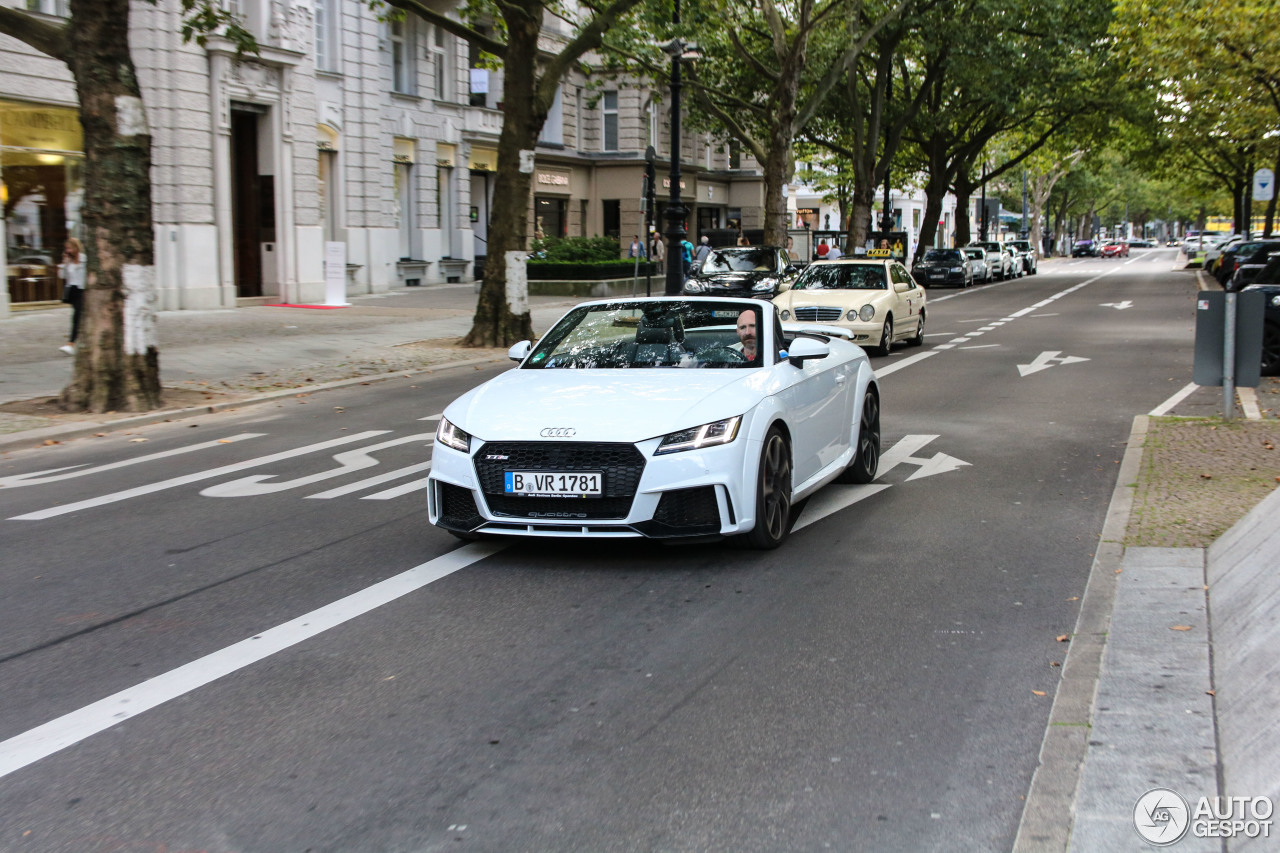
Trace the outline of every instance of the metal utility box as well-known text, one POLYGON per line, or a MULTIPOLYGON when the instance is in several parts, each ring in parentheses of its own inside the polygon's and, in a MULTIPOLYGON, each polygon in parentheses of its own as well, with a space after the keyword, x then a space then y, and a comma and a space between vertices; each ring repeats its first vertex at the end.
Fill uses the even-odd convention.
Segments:
MULTIPOLYGON (((1193 381, 1200 386, 1222 386, 1224 377, 1224 348, 1227 293, 1219 291, 1200 291, 1197 295, 1193 381)), ((1260 292, 1243 291, 1235 295, 1235 315, 1234 385, 1238 387, 1256 387, 1259 383, 1265 307, 1265 295, 1260 292)))

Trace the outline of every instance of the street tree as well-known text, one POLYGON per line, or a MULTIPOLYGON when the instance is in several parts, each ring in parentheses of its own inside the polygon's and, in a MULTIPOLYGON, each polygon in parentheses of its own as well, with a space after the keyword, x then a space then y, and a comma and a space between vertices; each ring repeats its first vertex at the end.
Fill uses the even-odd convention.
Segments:
MULTIPOLYGON (((563 78, 584 56, 602 46, 604 34, 621 22, 642 0, 614 0, 603 5, 562 3, 551 0, 504 0, 490 3, 483 0, 462 7, 466 20, 455 19, 418 0, 385 0, 386 5, 416 16, 460 38, 504 64, 504 88, 501 106, 503 119, 499 138, 488 246, 482 286, 471 328, 462 343, 475 347, 505 346, 534 337, 526 290, 508 291, 508 267, 528 246, 528 213, 531 190, 533 152, 563 78), (543 30, 547 19, 560 19, 572 32, 558 42, 543 30), (497 24, 492 36, 479 28, 484 21, 497 24)), ((384 0, 373 0, 376 9, 384 0)))
MULTIPOLYGON (((63 408, 76 411, 145 411, 161 406, 159 355, 155 327, 156 290, 151 203, 151 135, 129 46, 130 0, 68 0, 68 16, 61 20, 0 6, 0 31, 67 65, 76 87, 85 154, 83 220, 86 267, 84 315, 71 380, 60 396, 63 408)), ((216 0, 182 0, 184 40, 200 39, 217 30, 233 40, 240 51, 256 49, 252 38, 216 0)))

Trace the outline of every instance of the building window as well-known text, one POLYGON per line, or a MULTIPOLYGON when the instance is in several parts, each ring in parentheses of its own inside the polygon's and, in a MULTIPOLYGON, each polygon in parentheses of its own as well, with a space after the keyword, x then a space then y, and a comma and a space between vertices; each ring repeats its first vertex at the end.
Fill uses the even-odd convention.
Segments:
MULTIPOLYGON (((479 47, 471 43, 469 47, 469 64, 470 74, 469 105, 477 107, 489 107, 490 73, 488 69, 481 67, 482 61, 482 53, 479 47)), ((477 25, 476 30, 482 35, 488 35, 487 28, 477 25)))
POLYGON ((567 236, 567 200, 563 198, 537 196, 535 200, 535 224, 534 235, 535 239, 542 240, 552 237, 561 238, 567 236))
POLYGON ((437 206, 439 226, 441 233, 441 245, 442 257, 453 258, 453 242, 455 227, 453 214, 452 167, 438 166, 437 171, 437 206))
POLYGON ((737 140, 728 140, 729 166, 730 169, 741 169, 741 143, 737 140))
POLYGON ((68 0, 26 0, 26 8, 28 11, 41 13, 64 18, 69 17, 68 0))
POLYGON ((604 235, 619 238, 621 234, 621 200, 602 200, 603 231, 604 235))
POLYGON ((391 58, 392 66, 392 91, 403 94, 414 94, 414 39, 413 18, 407 18, 403 20, 391 20, 390 25, 391 58))
POLYGON ((602 151, 618 151, 618 92, 614 90, 604 91, 601 103, 602 111, 602 151))
POLYGON ((645 142, 646 146, 654 146, 656 151, 660 137, 659 112, 656 101, 655 96, 651 96, 646 108, 645 125, 646 131, 646 137, 645 142))
POLYGON ((559 145, 563 144, 564 139, 563 128, 562 86, 557 88, 554 100, 546 119, 539 137, 539 142, 559 145))
POLYGON ((436 25, 433 29, 433 37, 431 45, 431 54, 434 94, 436 100, 447 100, 450 89, 448 82, 449 78, 448 34, 440 27, 436 25))
POLYGON ((398 224, 399 246, 399 257, 404 260, 416 257, 416 198, 417 194, 416 190, 414 165, 416 149, 415 141, 411 139, 395 138, 393 142, 394 148, 393 162, 394 176, 394 189, 398 224))
POLYGON ((339 46, 338 33, 340 29, 338 25, 339 6, 336 0, 315 0, 315 58, 317 70, 335 72, 339 70, 339 46))
POLYGON ((575 112, 575 145, 579 151, 585 150, 584 135, 585 96, 583 87, 577 87, 576 91, 575 112))

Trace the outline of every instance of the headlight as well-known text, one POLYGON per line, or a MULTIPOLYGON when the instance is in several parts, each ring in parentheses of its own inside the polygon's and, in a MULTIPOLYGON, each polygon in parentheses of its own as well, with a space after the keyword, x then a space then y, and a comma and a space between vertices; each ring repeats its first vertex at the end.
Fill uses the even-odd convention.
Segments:
POLYGON ((949 269, 951 273, 962 273, 964 268, 960 267, 953 267, 949 269))
POLYGON ((781 320, 786 321, 790 320, 791 312, 785 309, 780 312, 780 316, 781 320))
POLYGON ((753 291, 768 291, 774 289, 779 281, 775 278, 763 278, 756 283, 753 287, 753 291))
POLYGON ((690 280, 685 283, 684 290, 688 293, 699 293, 703 292, 704 288, 702 284, 696 281, 690 280))
POLYGON ((735 439, 741 419, 740 415, 665 435, 654 455, 660 455, 727 444, 735 439))
POLYGON ((1280 307, 1280 294, 1278 294, 1274 296, 1273 295, 1270 301, 1272 305, 1276 307, 1280 307))
POLYGON ((875 317, 875 307, 871 304, 867 304, 862 307, 858 313, 858 317, 864 322, 869 322, 875 317))
POLYGON ((470 435, 442 417, 437 430, 436 439, 440 443, 465 453, 469 452, 469 445, 470 435))

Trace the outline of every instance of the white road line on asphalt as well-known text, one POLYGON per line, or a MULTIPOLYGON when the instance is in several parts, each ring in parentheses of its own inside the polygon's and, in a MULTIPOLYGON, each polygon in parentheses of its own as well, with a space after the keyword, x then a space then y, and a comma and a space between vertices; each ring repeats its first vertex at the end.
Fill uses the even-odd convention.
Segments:
POLYGON ((254 467, 315 452, 385 434, 390 430, 373 430, 359 433, 217 468, 178 477, 102 496, 13 517, 9 520, 42 520, 81 510, 104 505, 221 476, 254 467))
POLYGON ((339 497, 422 471, 431 468, 431 461, 426 462, 411 465, 316 494, 306 496, 307 499, 327 499, 339 497))
POLYGON ((400 485, 387 490, 368 495, 361 498, 363 500, 389 500, 412 492, 426 489, 429 485, 429 478, 421 478, 400 485))
POLYGON ((219 439, 91 467, 71 466, 0 478, 0 488, 12 488, 29 485, 43 484, 129 466, 158 459, 166 458, 191 452, 216 447, 266 435, 262 433, 242 433, 219 439))
POLYGON ((883 377, 937 354, 937 350, 933 349, 925 352, 919 353, 894 364, 875 370, 875 374, 878 378, 883 377))
POLYGON ((443 413, 439 413, 431 415, 417 419, 423 421, 438 421, 443 417, 443 413))
POLYGON ((1194 383, 1190 383, 1165 401, 1161 405, 1149 412, 1149 416, 1162 416, 1171 410, 1200 387, 1194 383))
POLYGON ((411 444, 427 447, 433 444, 433 433, 421 433, 396 438, 360 448, 339 453, 332 456, 338 467, 285 481, 276 481, 276 474, 258 474, 209 486, 200 492, 203 497, 241 497, 273 494, 313 484, 379 465, 379 461, 370 454, 375 452, 400 445, 411 444))
POLYGON ((799 520, 793 525, 793 532, 799 530, 824 518, 890 487, 886 484, 846 485, 830 484, 813 496, 806 505, 799 520))
POLYGON ((934 350, 945 350, 950 349, 955 347, 957 345, 954 343, 946 343, 934 346, 934 350))
POLYGON ((997 344, 989 344, 987 345, 975 345, 969 346, 959 347, 959 349, 970 350, 974 349, 989 348, 999 347, 1003 345, 997 344))
POLYGON ((254 636, 131 687, 16 736, 0 743, 0 779, 155 707, 186 694, 404 596, 502 550, 506 544, 472 543, 254 636))

